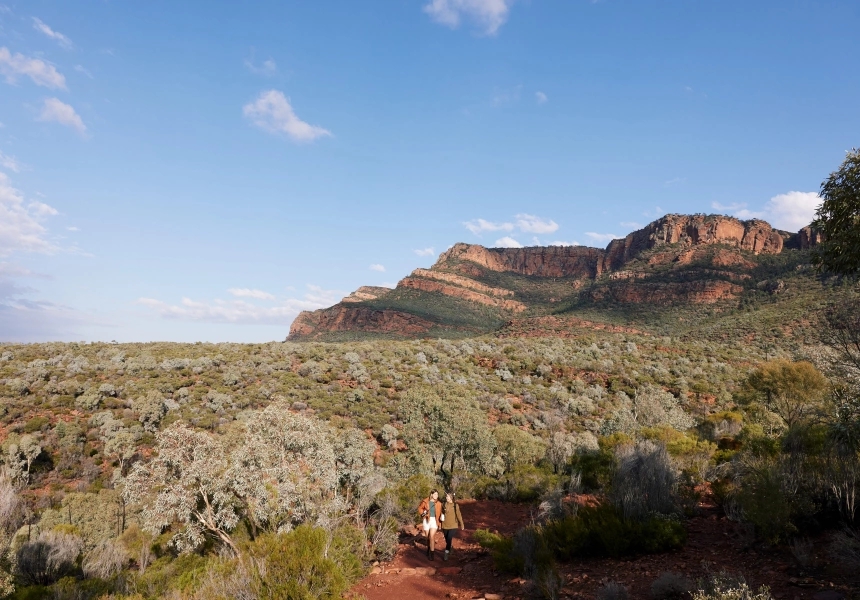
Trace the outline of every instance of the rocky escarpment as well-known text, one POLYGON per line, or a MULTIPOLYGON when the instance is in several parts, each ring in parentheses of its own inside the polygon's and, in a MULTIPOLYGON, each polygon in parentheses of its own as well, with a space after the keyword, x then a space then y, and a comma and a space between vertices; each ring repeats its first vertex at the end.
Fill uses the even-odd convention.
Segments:
POLYGON ((332 307, 315 311, 304 311, 297 316, 290 328, 289 339, 312 339, 322 333, 341 332, 367 332, 390 333, 406 336, 415 336, 427 332, 433 326, 432 322, 402 311, 371 308, 367 307, 338 304, 332 307))
POLYGON ((431 269, 416 269, 393 289, 364 286, 330 308, 300 314, 291 327, 289 339, 311 339, 329 332, 360 331, 413 336, 427 333, 432 328, 445 328, 452 318, 470 312, 501 322, 519 315, 528 320, 555 303, 579 297, 603 303, 671 305, 676 304, 713 304, 739 297, 758 262, 757 255, 778 255, 786 248, 807 249, 820 242, 820 236, 809 226, 794 234, 778 230, 761 220, 742 221, 732 217, 669 214, 609 244, 605 249, 576 246, 509 248, 490 248, 460 242, 441 254, 431 269))

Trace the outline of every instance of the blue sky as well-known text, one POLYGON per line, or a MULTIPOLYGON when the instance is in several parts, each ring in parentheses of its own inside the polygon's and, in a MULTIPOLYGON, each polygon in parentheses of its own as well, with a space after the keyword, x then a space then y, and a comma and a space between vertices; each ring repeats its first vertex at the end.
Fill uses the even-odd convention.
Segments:
POLYGON ((855 58, 860 50, 860 2, 852 1, 415 0, 234 3, 0 0, 0 340, 257 341, 283 339, 298 310, 330 305, 359 285, 391 285, 457 241, 496 245, 573 243, 600 246, 666 213, 714 212, 761 218, 794 231, 810 219, 820 183, 860 141, 860 78, 855 58))

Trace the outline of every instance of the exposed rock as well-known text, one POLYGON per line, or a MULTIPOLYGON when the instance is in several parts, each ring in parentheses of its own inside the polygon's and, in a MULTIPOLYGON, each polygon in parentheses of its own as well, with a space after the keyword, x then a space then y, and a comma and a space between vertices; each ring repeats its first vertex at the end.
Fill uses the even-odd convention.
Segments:
POLYGON ((720 301, 734 298, 743 292, 743 287, 726 281, 706 281, 660 284, 630 283, 596 288, 590 292, 594 300, 611 300, 617 302, 631 304, 666 304, 679 303, 710 304, 720 301))
POLYGON ((451 283, 465 287, 486 295, 497 296, 513 296, 514 292, 506 289, 488 286, 477 282, 469 278, 443 272, 438 272, 426 269, 419 268, 412 272, 411 277, 423 277, 451 283))
POLYGON ((392 291, 391 288, 372 286, 362 286, 357 289, 341 300, 341 302, 350 303, 361 302, 363 301, 377 299, 392 291))
POLYGON ((484 305, 497 307, 509 311, 520 312, 526 309, 525 305, 518 301, 498 298, 464 288, 446 284, 439 281, 412 277, 408 277, 398 282, 398 287, 412 288, 429 292, 437 292, 445 295, 462 299, 484 305))
POLYGON ((607 247, 603 270, 616 270, 642 252, 655 247, 680 243, 691 246, 723 244, 740 248, 755 253, 778 254, 782 250, 784 241, 782 235, 767 223, 760 220, 741 221, 732 217, 697 215, 677 215, 671 214, 653 222, 644 228, 634 232, 622 239, 611 241, 607 247))
POLYGON ((440 255, 433 269, 445 268, 448 263, 456 261, 469 261, 492 271, 503 272, 511 272, 523 275, 549 277, 572 277, 593 278, 600 274, 600 267, 603 251, 599 249, 579 246, 560 246, 517 248, 486 248, 482 246, 459 243, 440 255))
MULTIPOLYGON (((745 290, 735 282, 753 278, 757 264, 754 255, 780 253, 784 247, 806 249, 822 241, 820 235, 809 226, 794 235, 777 230, 762 220, 742 221, 729 216, 669 214, 622 238, 611 241, 605 249, 572 246, 513 248, 489 248, 460 242, 441 254, 431 269, 416 269, 393 289, 366 286, 358 289, 331 308, 301 313, 291 325, 289 339, 315 339, 331 332, 373 332, 412 336, 424 335, 433 328, 451 328, 449 307, 434 313, 436 299, 421 293, 449 295, 481 309, 474 311, 498 321, 511 318, 510 313, 526 313, 520 323, 542 317, 551 305, 579 299, 660 305, 684 303, 709 304, 735 299, 745 290), (529 283, 521 279, 516 290, 504 288, 505 277, 498 274, 508 273, 534 278, 534 291, 521 287, 529 283), (411 313, 416 305, 422 317, 411 313)), ((785 286, 780 282, 760 288, 778 295, 785 286)), ((563 323, 540 323, 542 329, 564 331, 563 323)), ((507 329, 512 331, 521 329, 511 323, 507 329)))
POLYGON ((394 333, 402 335, 417 335, 427 332, 434 324, 429 321, 405 312, 392 310, 378 310, 362 306, 347 306, 338 303, 332 307, 315 311, 302 311, 291 324, 289 339, 301 338, 308 339, 319 333, 345 331, 368 331, 394 333))
POLYGON ((800 249, 809 249, 819 244, 823 241, 822 234, 811 226, 806 226, 799 231, 797 235, 800 249))

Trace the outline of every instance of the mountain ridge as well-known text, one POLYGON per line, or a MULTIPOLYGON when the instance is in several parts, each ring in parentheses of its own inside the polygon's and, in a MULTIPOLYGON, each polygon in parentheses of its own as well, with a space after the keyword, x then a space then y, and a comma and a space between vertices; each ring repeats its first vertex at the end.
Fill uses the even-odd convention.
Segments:
POLYGON ((760 219, 743 220, 721 215, 691 215, 669 214, 622 238, 611 240, 605 249, 582 246, 537 246, 518 248, 489 248, 475 244, 457 243, 442 253, 429 269, 417 268, 392 289, 363 286, 333 306, 299 314, 290 328, 289 341, 339 339, 346 336, 423 337, 429 335, 471 335, 503 331, 518 319, 527 320, 567 312, 576 320, 576 307, 651 305, 657 307, 730 303, 738 300, 762 281, 760 267, 767 257, 777 257, 789 249, 807 255, 806 251, 820 241, 820 236, 808 226, 795 233, 779 230, 760 219))

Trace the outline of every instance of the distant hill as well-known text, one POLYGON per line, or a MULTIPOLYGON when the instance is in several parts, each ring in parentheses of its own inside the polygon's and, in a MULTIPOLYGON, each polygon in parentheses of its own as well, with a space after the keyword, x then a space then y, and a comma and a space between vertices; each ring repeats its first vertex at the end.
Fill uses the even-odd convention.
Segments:
POLYGON ((503 336, 571 335, 584 329, 605 329, 666 335, 696 335, 761 337, 802 333, 811 326, 810 313, 836 292, 819 280, 810 265, 808 249, 818 242, 817 234, 808 227, 796 233, 782 231, 761 220, 743 221, 727 216, 669 214, 620 239, 612 240, 605 249, 576 246, 494 248, 458 243, 442 254, 430 269, 416 269, 393 288, 361 287, 332 307, 300 313, 291 326, 288 340, 337 341, 378 337, 405 338, 470 336, 491 333, 503 336))

